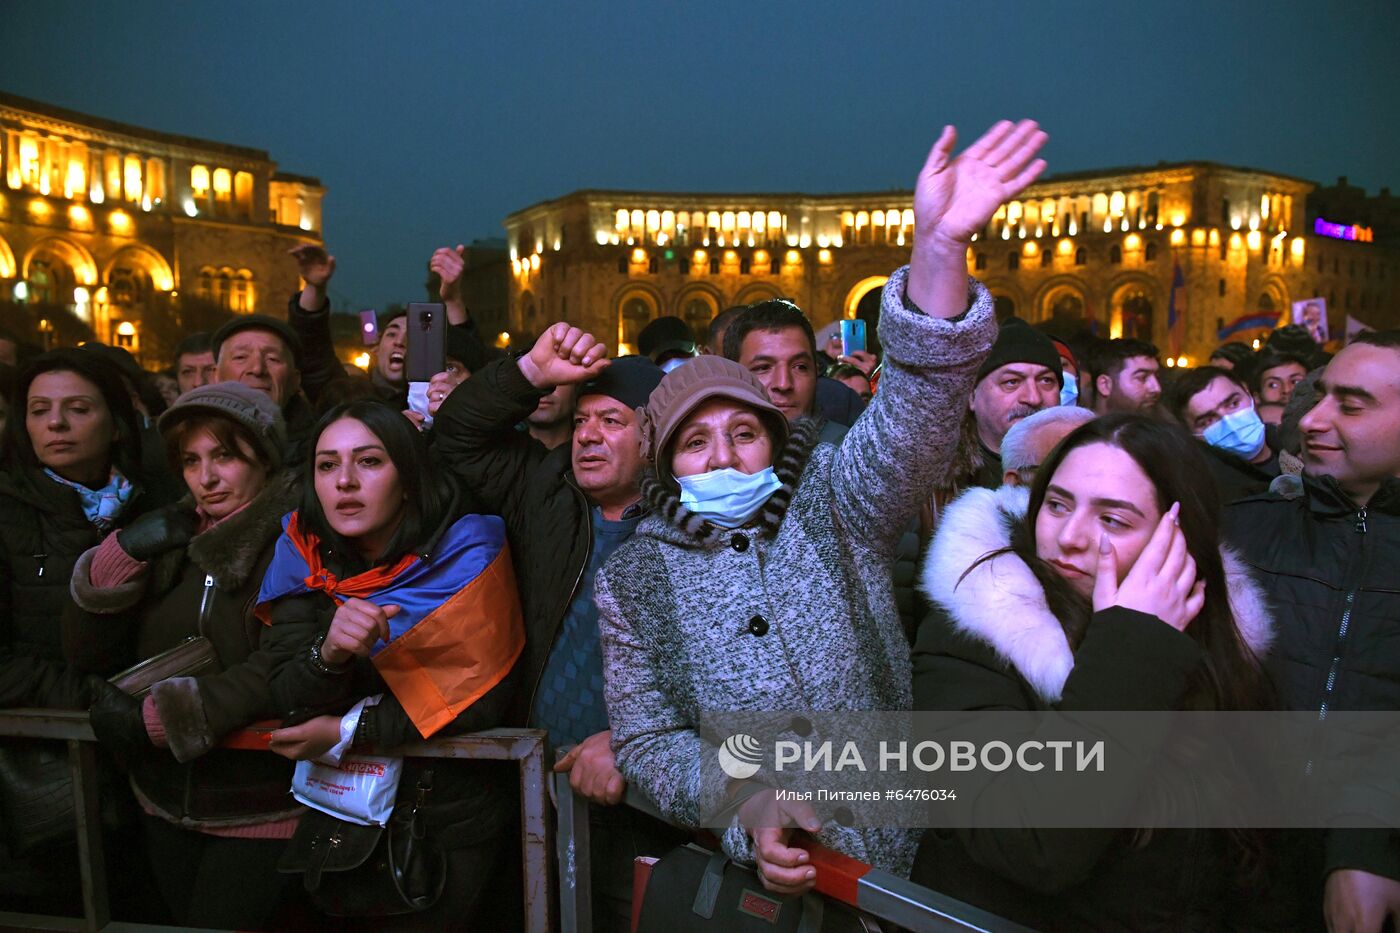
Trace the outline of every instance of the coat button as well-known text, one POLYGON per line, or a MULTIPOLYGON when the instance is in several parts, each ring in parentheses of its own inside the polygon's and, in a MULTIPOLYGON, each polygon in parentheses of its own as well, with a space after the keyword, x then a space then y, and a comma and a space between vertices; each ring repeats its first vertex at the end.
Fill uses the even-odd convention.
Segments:
POLYGON ((745 535, 736 533, 731 540, 731 546, 737 552, 743 553, 748 549, 750 541, 745 535))
POLYGON ((748 629, 753 636, 762 637, 769 631, 769 624, 763 616, 759 615, 755 615, 748 621, 748 629))

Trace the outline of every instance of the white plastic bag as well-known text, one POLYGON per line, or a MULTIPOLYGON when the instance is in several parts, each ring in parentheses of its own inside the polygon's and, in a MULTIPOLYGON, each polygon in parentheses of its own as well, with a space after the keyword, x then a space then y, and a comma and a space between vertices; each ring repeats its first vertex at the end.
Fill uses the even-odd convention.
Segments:
POLYGON ((294 798, 305 805, 338 818, 361 825, 387 825, 394 807, 403 764, 403 758, 349 754, 342 757, 338 766, 307 760, 297 762, 291 787, 294 798))

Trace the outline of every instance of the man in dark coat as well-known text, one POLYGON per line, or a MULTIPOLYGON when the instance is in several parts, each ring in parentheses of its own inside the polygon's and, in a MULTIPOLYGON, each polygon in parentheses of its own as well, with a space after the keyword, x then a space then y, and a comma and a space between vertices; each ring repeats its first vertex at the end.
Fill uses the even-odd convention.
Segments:
MULTIPOLYGON (((1305 471, 1300 483, 1281 476, 1268 493, 1242 500, 1225 509, 1229 536, 1256 571, 1277 608, 1278 641, 1270 657, 1271 672, 1287 708, 1315 710, 1400 710, 1400 589, 1395 572, 1400 556, 1400 330, 1360 335, 1330 362, 1317 383, 1319 402, 1300 420, 1305 471)), ((1324 909, 1330 930, 1379 931, 1387 916, 1400 918, 1400 829, 1332 830, 1326 833, 1322 866, 1325 873, 1324 909)))
POLYGON ((552 326, 525 357, 492 361, 450 393, 435 415, 435 452, 491 510, 505 519, 525 616, 526 644, 521 665, 522 687, 514 722, 548 730, 552 747, 574 746, 555 770, 568 770, 573 790, 604 806, 592 808, 595 929, 627 929, 633 856, 662 855, 673 842, 660 824, 618 804, 626 787, 611 752, 593 578, 608 556, 630 535, 644 513, 639 487, 644 464, 635 413, 661 379, 661 369, 644 357, 619 358, 600 371, 601 350, 585 364, 569 355, 584 334, 562 323, 552 326), (557 385, 579 385, 572 441, 551 450, 516 428, 557 385))

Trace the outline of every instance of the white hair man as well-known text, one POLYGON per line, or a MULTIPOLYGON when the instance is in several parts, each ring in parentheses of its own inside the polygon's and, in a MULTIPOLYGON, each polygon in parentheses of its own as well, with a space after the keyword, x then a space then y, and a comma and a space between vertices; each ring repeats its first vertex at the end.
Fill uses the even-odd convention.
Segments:
POLYGON ((1071 406, 1056 406, 1033 413, 1013 423, 1001 441, 1001 457, 1003 469, 1003 484, 1011 486, 1029 485, 1033 482, 1036 470, 1057 444, 1078 427, 1096 417, 1092 410, 1071 406))

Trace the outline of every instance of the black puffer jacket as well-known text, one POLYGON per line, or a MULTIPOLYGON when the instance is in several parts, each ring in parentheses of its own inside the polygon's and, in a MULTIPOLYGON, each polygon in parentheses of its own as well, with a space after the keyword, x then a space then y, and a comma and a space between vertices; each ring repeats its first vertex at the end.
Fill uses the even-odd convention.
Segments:
POLYGON ((505 521, 519 586, 526 629, 526 645, 519 667, 521 685, 511 723, 526 725, 535 691, 562 621, 589 561, 592 542, 591 508, 583 492, 572 482, 570 445, 549 450, 513 426, 528 416, 545 394, 528 382, 512 359, 492 361, 451 393, 438 411, 434 421, 435 455, 482 500, 485 511, 500 515, 505 521))
MULTIPOLYGON (((1271 671, 1284 704, 1294 710, 1400 710, 1400 531, 1400 480, 1388 480, 1364 508, 1357 507, 1330 477, 1303 477, 1301 481, 1281 477, 1272 492, 1233 503, 1225 509, 1226 533, 1265 585, 1278 614, 1278 642, 1271 658, 1271 671)), ((1393 830, 1329 832, 1323 869, 1356 868, 1400 880, 1400 832, 1393 830)))
MULTIPOLYGON (((383 693, 383 701, 362 711, 354 742, 355 749, 386 755, 407 743, 421 741, 423 737, 369 660, 357 658, 342 671, 325 673, 312 665, 311 649, 317 638, 328 630, 337 608, 330 596, 318 591, 280 599, 270 605, 270 625, 263 636, 263 647, 272 660, 269 681, 273 701, 281 716, 301 710, 343 713, 361 698, 383 693)), ((424 811, 443 844, 450 849, 474 844, 498 833, 511 819, 517 774, 508 762, 456 762, 409 758, 399 788, 413 787, 422 771, 434 771, 432 802, 424 811)), ((439 737, 480 731, 504 725, 519 682, 519 660, 511 672, 434 736, 439 737)), ((421 554, 430 553, 450 526, 468 512, 479 512, 474 499, 458 496, 429 541, 422 546, 421 554)), ((323 554, 327 569, 340 578, 355 573, 333 553, 323 554)))
POLYGON ((171 751, 154 750, 130 763, 132 783, 147 806, 171 822, 191 827, 259 823, 289 815, 297 810, 289 794, 293 763, 277 755, 215 749, 223 735, 248 723, 278 716, 268 683, 269 655, 258 650, 264 627, 251 611, 281 528, 281 517, 297 505, 296 478, 286 475, 270 484, 244 509, 194 538, 187 547, 156 556, 144 576, 116 588, 96 589, 90 582, 92 552, 82 555, 74 571, 72 589, 75 604, 65 618, 65 640, 91 649, 119 638, 138 660, 152 657, 197 634, 212 641, 221 670, 208 676, 172 678, 157 684, 152 693, 171 751))
MULTIPOLYGON (((62 618, 71 601, 68 584, 78 556, 101 541, 102 535, 85 517, 76 491, 48 478, 40 469, 16 466, 0 473, 0 702, 0 707, 37 706, 85 709, 90 701, 78 672, 67 668, 62 642, 62 618)), ((138 487, 119 518, 123 524, 143 513, 150 502, 138 487)), ((107 670, 92 671, 107 675, 120 669, 122 658, 113 658, 107 670)))

